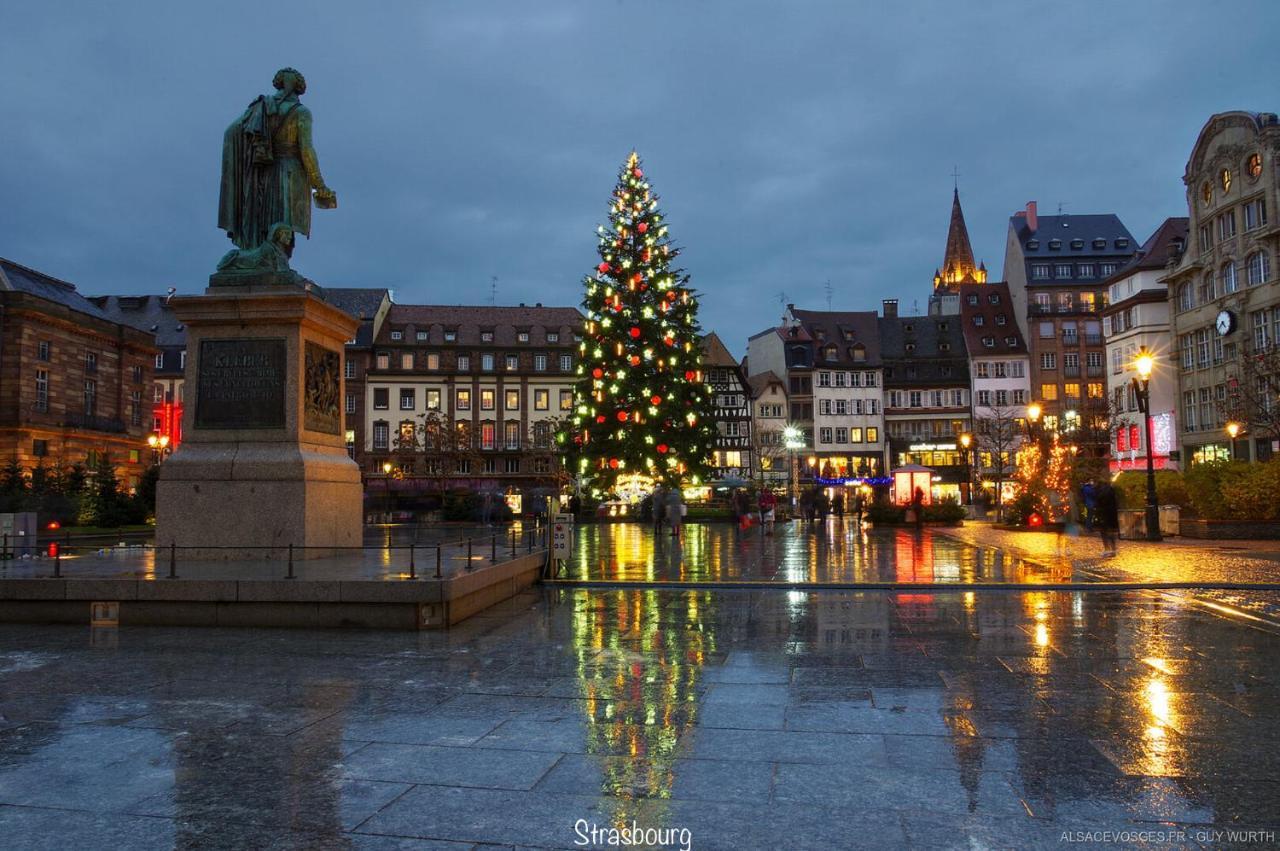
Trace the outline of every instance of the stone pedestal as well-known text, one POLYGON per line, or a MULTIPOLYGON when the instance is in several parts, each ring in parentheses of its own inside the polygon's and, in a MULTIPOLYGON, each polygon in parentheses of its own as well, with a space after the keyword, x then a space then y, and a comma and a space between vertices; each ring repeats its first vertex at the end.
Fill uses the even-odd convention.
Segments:
POLYGON ((333 556, 336 548, 362 545, 362 492, 359 468, 346 452, 342 417, 344 344, 355 335, 358 321, 298 286, 253 286, 249 287, 211 287, 206 295, 172 299, 175 316, 187 326, 187 348, 182 444, 162 465, 157 494, 157 548, 177 544, 179 559, 284 558, 284 548, 293 543, 295 559, 333 556))

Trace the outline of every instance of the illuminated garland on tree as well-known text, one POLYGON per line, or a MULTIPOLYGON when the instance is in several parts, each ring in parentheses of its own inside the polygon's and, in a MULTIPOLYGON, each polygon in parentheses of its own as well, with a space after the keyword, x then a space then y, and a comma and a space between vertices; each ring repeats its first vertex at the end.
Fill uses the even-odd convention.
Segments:
POLYGON ((707 473, 715 433, 710 392, 700 366, 700 326, 697 319, 697 298, 682 270, 669 268, 679 251, 670 243, 657 200, 644 176, 638 155, 633 152, 620 172, 610 205, 610 227, 597 227, 600 263, 586 281, 584 334, 579 349, 574 412, 569 428, 557 436, 581 478, 590 480, 592 491, 609 492, 621 477, 641 474, 670 485, 699 482, 707 473))

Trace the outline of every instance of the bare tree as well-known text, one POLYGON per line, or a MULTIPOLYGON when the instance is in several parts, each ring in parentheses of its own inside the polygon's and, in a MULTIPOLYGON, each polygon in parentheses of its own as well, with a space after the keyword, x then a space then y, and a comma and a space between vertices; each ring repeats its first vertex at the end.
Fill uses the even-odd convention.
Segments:
POLYGON ((784 482, 787 474, 786 460, 788 451, 785 446, 782 429, 769 430, 753 427, 751 431, 751 451, 754 459, 753 466, 753 478, 757 478, 762 488, 768 477, 768 473, 781 470, 784 482))
POLYGON ((994 482, 997 514, 1000 510, 1002 485, 1006 481, 1012 480, 1017 472, 1016 453, 1023 440, 1024 427, 1019 416, 1021 409, 998 406, 987 408, 988 416, 975 417, 976 444, 979 454, 978 472, 980 477, 988 477, 994 482))
POLYGON ((1227 383, 1228 391, 1226 400, 1217 402, 1218 412, 1225 420, 1236 422, 1256 437, 1275 439, 1280 437, 1280 341, 1273 341, 1271 345, 1257 348, 1246 347, 1227 383))

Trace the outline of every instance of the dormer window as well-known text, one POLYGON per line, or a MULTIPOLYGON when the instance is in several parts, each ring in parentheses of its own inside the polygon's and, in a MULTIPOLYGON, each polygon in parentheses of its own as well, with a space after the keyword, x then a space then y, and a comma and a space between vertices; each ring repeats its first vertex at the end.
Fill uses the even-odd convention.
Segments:
POLYGON ((984 336, 982 340, 984 347, 989 348, 995 348, 995 338, 992 336, 984 336))
POLYGON ((940 322, 936 324, 939 332, 945 332, 949 330, 949 324, 946 322, 940 322))
POLYGON ((990 304, 996 305, 1001 303, 1000 293, 989 293, 988 296, 988 300, 990 304))
POLYGON ((457 329, 444 329, 444 340, 447 342, 457 342, 457 329))
POLYGON ((403 336, 403 332, 399 330, 392 330, 390 333, 390 338, 394 341, 398 341, 402 340, 403 336))
POLYGON ((1009 347, 1016 348, 1018 344, 1017 336, 1010 336, 1005 338, 1005 342, 1009 347))
POLYGON ((838 351, 836 345, 827 345, 823 351, 825 360, 830 361, 836 361, 838 358, 838 351))
POLYGON ((913 324, 905 324, 904 327, 904 332, 909 333, 913 333, 914 329, 913 324))
POLYGON ((416 333, 416 340, 420 342, 424 342, 428 341, 429 337, 429 332, 426 330, 417 330, 416 333))
POLYGON ((1061 249, 1062 243, 1060 239, 1053 239, 1049 241, 1049 250, 1056 251, 1061 249))
POLYGON ((1032 251, 1039 250, 1040 246, 1039 240, 1033 239, 1027 242, 1026 245, 1027 249, 1032 251))
POLYGON ((494 333, 492 329, 482 330, 480 334, 480 338, 482 342, 493 342, 494 338, 494 333))
POLYGON ((939 345, 939 350, 945 352, 950 351, 950 342, 941 342, 939 345))
POLYGON ((967 296, 967 301, 968 305, 972 306, 976 306, 979 300, 977 294, 971 294, 967 296))
POLYGON ((996 315, 995 320, 997 325, 1003 326, 1007 324, 1007 318, 1005 314, 1001 313, 996 315))
POLYGON ((984 324, 984 317, 980 314, 973 316, 973 324, 979 327, 984 324))
POLYGON ((906 352, 910 353, 914 351, 916 347, 914 343, 906 343, 904 347, 906 352))
POLYGON ((866 358, 866 350, 864 345, 860 344, 855 344, 854 346, 850 347, 849 352, 852 359, 856 362, 865 362, 866 358))
POLYGON ((517 332, 517 341, 523 343, 529 343, 529 333, 526 329, 521 331, 517 332))
POLYGON ((843 332, 843 336, 845 340, 850 342, 854 339, 854 335, 851 330, 845 329, 843 332))
POLYGON ((1102 250, 1106 248, 1106 240, 1101 238, 1093 239, 1092 245, 1093 249, 1098 250, 1102 250))
POLYGON ((1070 248, 1073 250, 1082 250, 1084 246, 1084 241, 1081 239, 1073 239, 1070 243, 1070 248))
POLYGON ((558 342, 560 336, 558 332, 546 332, 546 341, 549 343, 554 343, 558 342))
POLYGON ((1116 248, 1120 249, 1124 249, 1128 248, 1129 244, 1129 240, 1126 238, 1119 238, 1115 240, 1115 244, 1116 248))

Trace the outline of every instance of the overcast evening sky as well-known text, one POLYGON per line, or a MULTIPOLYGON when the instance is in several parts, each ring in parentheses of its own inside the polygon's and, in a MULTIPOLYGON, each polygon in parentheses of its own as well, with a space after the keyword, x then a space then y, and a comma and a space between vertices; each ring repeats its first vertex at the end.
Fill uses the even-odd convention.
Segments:
POLYGON ((955 166, 975 254, 1000 275, 1008 216, 1034 198, 1043 213, 1117 213, 1140 241, 1167 216, 1187 214, 1181 175, 1197 133, 1210 114, 1227 110, 1280 111, 1280 2, 1149 2, 649 2, 107 3, 6 3, 0 41, 0 255, 73 282, 84 293, 199 292, 229 242, 215 226, 222 131, 286 64, 305 73, 321 170, 340 198, 338 210, 314 212, 312 237, 295 251, 293 267, 325 286, 388 286, 399 303, 488 303, 494 275, 499 303, 579 304, 618 167, 633 147, 640 151, 694 286, 703 293, 701 319, 740 356, 748 336, 777 322, 782 291, 795 304, 822 310, 829 279, 835 309, 875 309, 885 296, 923 304, 943 252, 955 166))

